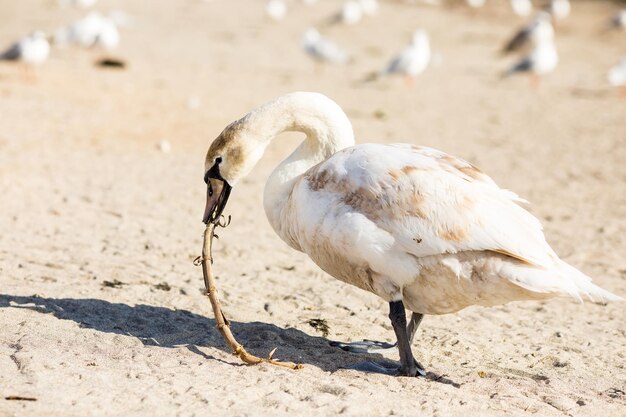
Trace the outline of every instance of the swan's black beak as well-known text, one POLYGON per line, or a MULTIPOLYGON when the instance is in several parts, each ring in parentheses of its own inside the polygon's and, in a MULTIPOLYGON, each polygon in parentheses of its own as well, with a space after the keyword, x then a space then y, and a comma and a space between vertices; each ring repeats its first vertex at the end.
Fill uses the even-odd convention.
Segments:
POLYGON ((228 200, 232 188, 225 180, 216 178, 207 177, 207 194, 205 210, 203 218, 203 222, 207 224, 210 222, 216 224, 219 220, 228 200))

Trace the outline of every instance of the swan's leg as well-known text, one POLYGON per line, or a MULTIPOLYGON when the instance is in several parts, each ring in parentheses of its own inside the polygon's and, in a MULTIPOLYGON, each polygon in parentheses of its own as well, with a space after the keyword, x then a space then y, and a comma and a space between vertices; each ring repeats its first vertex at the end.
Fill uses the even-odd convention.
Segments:
POLYGON ((409 336, 409 344, 412 345, 413 343, 414 337, 417 330, 422 321, 423 317, 423 314, 413 312, 409 323, 407 327, 407 332, 409 336))
POLYGON ((402 375, 409 376, 425 376, 425 372, 422 366, 414 359, 411 348, 409 333, 407 326, 405 309, 402 301, 400 300, 389 303, 390 309, 389 317, 396 335, 400 358, 401 366, 398 372, 402 375))
POLYGON ((363 342, 349 343, 345 343, 331 342, 331 345, 340 347, 345 350, 359 353, 370 352, 397 346, 400 354, 400 366, 394 365, 381 364, 374 362, 366 362, 355 364, 348 368, 366 372, 381 373, 391 375, 418 376, 418 375, 425 376, 426 373, 421 365, 414 358, 411 349, 411 344, 417 329, 422 320, 423 315, 418 313, 413 313, 409 325, 407 326, 405 309, 402 301, 389 302, 390 310, 389 317, 398 341, 394 344, 364 340, 363 342), (371 349, 374 345, 377 349, 371 349))
MULTIPOLYGON (((397 343, 390 343, 365 339, 364 341, 347 343, 335 341, 328 342, 331 346, 340 348, 343 350, 354 353, 375 353, 380 351, 393 349, 397 347, 397 343)), ((412 344, 415 334, 423 318, 423 315, 419 313, 412 313, 410 321, 407 327, 407 331, 410 343, 412 344)))

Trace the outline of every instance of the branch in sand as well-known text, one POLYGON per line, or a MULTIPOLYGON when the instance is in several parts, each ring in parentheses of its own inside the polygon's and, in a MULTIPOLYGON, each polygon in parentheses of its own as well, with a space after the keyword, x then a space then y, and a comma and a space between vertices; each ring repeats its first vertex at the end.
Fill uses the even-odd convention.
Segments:
POLYGON ((202 256, 200 257, 205 284, 206 292, 209 297, 215 317, 218 329, 226 342, 232 350, 234 355, 238 356, 241 360, 247 364, 251 364, 268 363, 273 365, 295 369, 301 369, 303 365, 290 362, 283 362, 271 358, 276 349, 272 349, 267 358, 261 358, 247 352, 243 346, 236 340, 231 331, 229 322, 222 311, 217 292, 216 284, 212 269, 212 241, 214 234, 215 223, 208 221, 204 234, 202 256))

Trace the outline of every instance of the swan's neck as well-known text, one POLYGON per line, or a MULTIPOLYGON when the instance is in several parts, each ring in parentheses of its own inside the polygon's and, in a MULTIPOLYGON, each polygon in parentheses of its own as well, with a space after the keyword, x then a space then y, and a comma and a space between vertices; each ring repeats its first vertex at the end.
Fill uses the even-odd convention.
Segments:
POLYGON ((311 167, 325 160, 338 151, 354 144, 354 136, 351 124, 342 109, 334 102, 321 94, 313 93, 291 93, 263 106, 246 116, 245 122, 251 134, 263 142, 263 148, 280 133, 287 131, 299 131, 306 135, 305 139, 288 158, 279 164, 268 179, 264 192, 264 208, 272 226, 276 229, 286 202, 296 180, 311 167))

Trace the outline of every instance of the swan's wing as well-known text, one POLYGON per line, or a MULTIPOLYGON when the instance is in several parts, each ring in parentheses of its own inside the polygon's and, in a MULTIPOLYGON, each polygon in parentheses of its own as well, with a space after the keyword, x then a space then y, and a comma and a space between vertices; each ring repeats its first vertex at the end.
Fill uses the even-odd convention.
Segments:
MULTIPOLYGON (((512 192, 499 188, 491 178, 467 162, 433 149, 402 144, 388 145, 367 144, 344 149, 305 173, 298 187, 305 187, 311 201, 324 201, 326 214, 319 221, 331 223, 356 214, 366 219, 361 224, 384 231, 390 236, 393 248, 418 257, 467 251, 486 250, 501 253, 533 265, 549 267, 558 259, 545 240, 540 222, 516 203, 524 201, 512 192), (313 196, 309 193, 320 193, 313 196)), ((352 233, 363 233, 357 229, 352 233)), ((338 222, 337 227, 345 227, 338 222)))

